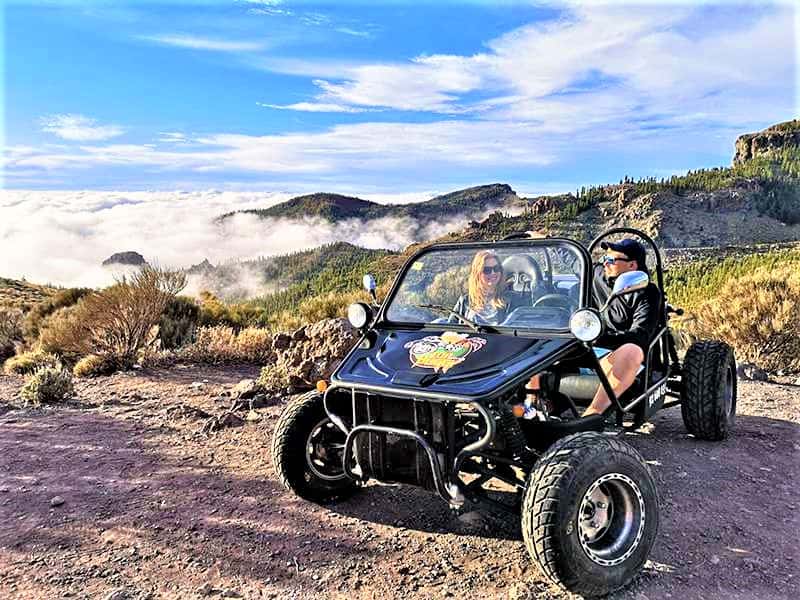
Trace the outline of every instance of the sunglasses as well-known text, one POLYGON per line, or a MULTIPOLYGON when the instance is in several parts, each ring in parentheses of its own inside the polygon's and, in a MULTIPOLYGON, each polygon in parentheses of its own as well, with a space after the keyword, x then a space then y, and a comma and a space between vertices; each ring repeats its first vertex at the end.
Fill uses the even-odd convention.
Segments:
POLYGON ((484 266, 482 270, 483 274, 489 275, 493 273, 500 273, 503 271, 502 266, 498 265, 493 265, 495 266, 484 266))
POLYGON ((602 259, 603 264, 610 264, 608 265, 614 264, 619 261, 626 262, 631 262, 633 259, 629 259, 620 257, 616 257, 608 255, 605 255, 602 259))

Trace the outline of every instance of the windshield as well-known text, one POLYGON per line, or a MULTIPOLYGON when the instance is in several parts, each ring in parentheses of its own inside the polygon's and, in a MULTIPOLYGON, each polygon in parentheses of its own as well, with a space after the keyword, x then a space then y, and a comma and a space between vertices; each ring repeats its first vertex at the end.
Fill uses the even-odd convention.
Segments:
POLYGON ((539 242, 522 241, 475 247, 434 248, 420 256, 410 265, 386 308, 385 319, 400 323, 442 323, 486 325, 524 329, 567 330, 571 314, 580 306, 583 268, 583 258, 574 246, 566 242, 546 241, 539 242))

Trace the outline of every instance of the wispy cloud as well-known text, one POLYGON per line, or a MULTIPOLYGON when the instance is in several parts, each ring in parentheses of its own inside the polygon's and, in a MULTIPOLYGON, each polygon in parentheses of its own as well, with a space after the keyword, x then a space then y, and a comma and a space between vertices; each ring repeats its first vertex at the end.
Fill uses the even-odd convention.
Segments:
POLYGON ((55 114, 42 117, 40 123, 43 131, 53 134, 63 139, 73 141, 101 141, 122 135, 126 130, 118 125, 101 125, 94 119, 78 114, 55 114))
POLYGON ((360 108, 341 104, 325 103, 320 103, 302 102, 285 105, 269 104, 260 102, 256 102, 257 105, 266 108, 307 112, 353 113, 369 112, 372 109, 360 108))
POLYGON ((264 49, 268 46, 265 42, 253 41, 236 41, 206 38, 192 35, 174 34, 168 34, 165 35, 140 36, 141 39, 163 45, 198 50, 224 52, 256 52, 264 49))
POLYGON ((313 97, 313 103, 447 114, 471 113, 482 118, 514 119, 542 122, 548 128, 559 129, 582 122, 586 114, 609 125, 651 119, 685 120, 690 114, 698 124, 719 119, 730 123, 742 122, 745 101, 756 101, 761 109, 770 104, 786 104, 794 75, 794 32, 792 7, 779 5, 747 8, 747 19, 717 19, 700 29, 695 27, 709 7, 686 5, 632 6, 596 4, 570 5, 558 19, 526 25, 487 42, 487 50, 473 55, 429 55, 392 63, 332 64, 327 61, 262 60, 261 67, 311 76, 320 92, 313 97))

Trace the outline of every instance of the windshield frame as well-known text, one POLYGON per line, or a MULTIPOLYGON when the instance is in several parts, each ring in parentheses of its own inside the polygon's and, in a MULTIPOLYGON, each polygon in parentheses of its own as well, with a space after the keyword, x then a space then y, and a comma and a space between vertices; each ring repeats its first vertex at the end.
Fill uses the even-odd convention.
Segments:
MULTIPOLYGON (((396 329, 444 329, 458 331, 475 331, 464 323, 437 323, 413 321, 391 321, 385 315, 394 300, 411 266, 422 257, 435 251, 495 249, 505 247, 519 247, 544 248, 562 245, 573 249, 581 263, 580 268, 581 286, 578 309, 590 306, 591 279, 592 269, 590 254, 583 245, 571 239, 559 237, 547 237, 549 238, 514 239, 480 242, 461 242, 433 244, 416 252, 408 258, 395 278, 387 295, 382 302, 373 326, 396 329)), ((540 328, 521 328, 509 326, 489 325, 486 329, 500 334, 521 335, 537 335, 546 334, 560 337, 565 335, 572 336, 568 326, 556 329, 540 328)))

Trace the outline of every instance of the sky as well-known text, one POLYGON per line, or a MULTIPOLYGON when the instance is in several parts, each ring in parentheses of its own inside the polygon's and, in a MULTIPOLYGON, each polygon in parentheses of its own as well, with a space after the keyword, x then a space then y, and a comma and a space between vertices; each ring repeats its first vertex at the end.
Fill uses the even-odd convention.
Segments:
POLYGON ((789 3, 655 3, 625 4, 514 2, 299 2, 288 0, 233 0, 172 2, 28 1, 7 0, 4 6, 4 188, 14 189, 352 191, 364 194, 445 191, 474 184, 501 181, 528 195, 617 180, 624 175, 661 176, 694 168, 729 164, 736 135, 796 116, 796 13, 789 3))
POLYGON ((387 241, 386 228, 291 231, 274 223, 242 226, 263 241, 229 240, 209 224, 219 212, 268 206, 297 194, 321 191, 345 193, 381 202, 417 201, 468 186, 497 182, 508 183, 523 197, 570 191, 580 186, 616 182, 625 175, 662 177, 696 168, 729 165, 736 137, 797 116, 798 12, 790 2, 569 2, 503 1, 377 2, 264 0, 116 1, 6 1, 2 3, 2 130, 0 134, 0 274, 66 284, 99 282, 96 265, 113 252, 133 249, 171 264, 253 257, 342 238, 372 247, 400 247, 408 241, 400 229, 387 241))

